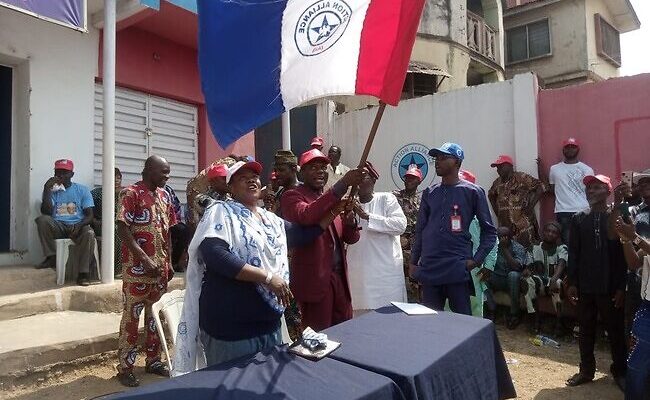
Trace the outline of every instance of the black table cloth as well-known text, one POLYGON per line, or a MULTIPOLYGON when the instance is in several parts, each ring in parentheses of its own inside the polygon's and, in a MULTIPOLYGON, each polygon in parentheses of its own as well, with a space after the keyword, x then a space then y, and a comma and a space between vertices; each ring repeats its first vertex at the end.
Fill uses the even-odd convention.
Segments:
POLYGON ((390 305, 325 330, 330 340, 341 342, 341 346, 328 357, 383 375, 393 380, 400 388, 407 399, 421 400, 428 399, 488 400, 515 398, 516 394, 493 324, 489 320, 444 312, 433 315, 410 316, 390 305))
POLYGON ((211 367, 182 376, 106 397, 101 399, 170 400, 186 399, 199 400, 203 399, 234 400, 264 399, 273 400, 287 399, 296 400, 322 399, 327 400, 404 400, 402 393, 393 381, 386 377, 334 360, 326 358, 315 362, 291 354, 283 347, 260 353, 250 358, 241 359, 211 367))

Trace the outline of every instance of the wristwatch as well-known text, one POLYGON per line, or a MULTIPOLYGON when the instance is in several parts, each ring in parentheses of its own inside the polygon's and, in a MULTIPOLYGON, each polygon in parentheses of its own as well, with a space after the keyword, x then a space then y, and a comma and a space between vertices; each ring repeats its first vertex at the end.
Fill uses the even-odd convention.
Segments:
POLYGON ((643 240, 643 238, 642 237, 637 235, 635 239, 631 242, 636 246, 640 246, 643 240))

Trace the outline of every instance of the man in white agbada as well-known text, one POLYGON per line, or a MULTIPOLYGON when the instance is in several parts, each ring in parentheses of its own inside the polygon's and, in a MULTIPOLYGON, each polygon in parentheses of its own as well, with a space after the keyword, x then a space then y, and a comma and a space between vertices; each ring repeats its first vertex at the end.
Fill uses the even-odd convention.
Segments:
MULTIPOLYGON (((182 313, 177 331, 175 354, 172 360, 172 376, 178 376, 202 367, 216 364, 261 351, 281 343, 281 317, 292 296, 289 286, 289 273, 287 255, 288 246, 300 246, 308 243, 324 232, 322 226, 303 227, 289 223, 257 206, 262 191, 259 177, 262 167, 258 162, 240 162, 230 167, 226 178, 233 201, 219 202, 207 209, 198 226, 189 248, 189 261, 186 277, 186 289, 182 313)), ((332 212, 321 224, 330 225, 332 212)))
POLYGON ((374 193, 374 187, 379 175, 370 163, 366 168, 368 173, 359 187, 359 204, 355 205, 355 210, 361 221, 360 241, 348 248, 349 279, 352 298, 352 304, 355 314, 359 315, 366 311, 388 305, 392 301, 406 302, 407 296, 403 268, 402 248, 400 242, 400 235, 404 233, 407 225, 407 220, 395 196, 391 193, 374 193))

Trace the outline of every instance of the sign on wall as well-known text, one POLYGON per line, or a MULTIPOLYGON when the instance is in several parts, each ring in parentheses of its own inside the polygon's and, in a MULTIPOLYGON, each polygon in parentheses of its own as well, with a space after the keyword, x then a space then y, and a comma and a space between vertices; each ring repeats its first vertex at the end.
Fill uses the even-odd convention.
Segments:
POLYGON ((0 5, 32 16, 41 19, 81 31, 86 32, 87 30, 86 14, 87 0, 0 0, 0 5))

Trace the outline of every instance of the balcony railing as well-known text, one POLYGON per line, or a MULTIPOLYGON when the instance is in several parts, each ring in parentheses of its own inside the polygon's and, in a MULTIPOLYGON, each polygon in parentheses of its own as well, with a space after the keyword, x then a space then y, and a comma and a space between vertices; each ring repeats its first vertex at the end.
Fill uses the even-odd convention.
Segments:
POLYGON ((496 51, 497 30, 487 25, 483 18, 467 10, 467 27, 468 47, 472 50, 480 54, 497 63, 498 63, 496 51))

